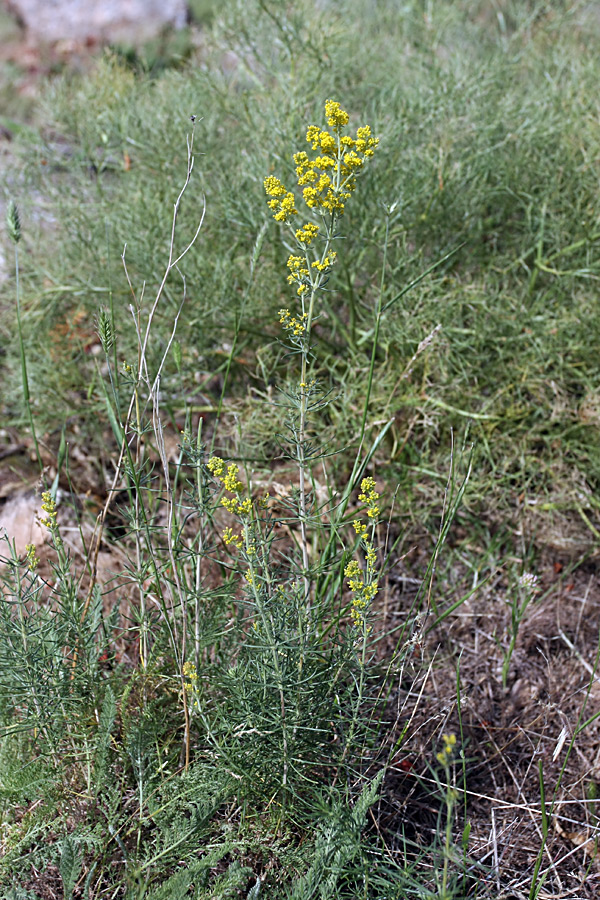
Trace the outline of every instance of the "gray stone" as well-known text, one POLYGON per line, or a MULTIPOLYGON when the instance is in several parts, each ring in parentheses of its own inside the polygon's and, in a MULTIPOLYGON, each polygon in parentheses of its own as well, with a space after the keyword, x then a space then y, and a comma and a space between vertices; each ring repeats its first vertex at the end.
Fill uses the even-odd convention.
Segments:
POLYGON ((51 42, 67 40, 79 41, 140 42, 153 36, 165 26, 182 27, 187 23, 187 0, 8 0, 8 6, 19 18, 26 29, 28 38, 38 41, 51 42))

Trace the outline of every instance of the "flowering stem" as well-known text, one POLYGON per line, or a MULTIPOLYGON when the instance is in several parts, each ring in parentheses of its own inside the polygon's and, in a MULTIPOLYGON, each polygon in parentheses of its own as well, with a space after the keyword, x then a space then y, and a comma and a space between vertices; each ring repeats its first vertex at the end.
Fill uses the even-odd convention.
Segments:
MULTIPOLYGON (((308 358, 310 353, 312 324, 314 315, 315 300, 322 283, 323 276, 319 270, 312 284, 305 329, 305 338, 302 352, 300 388, 300 416, 297 455, 299 467, 300 516, 301 546, 303 561, 303 577, 305 601, 310 612, 310 601, 311 585, 310 581, 307 524, 307 513, 306 466, 305 444, 307 432, 308 408, 308 358)), ((335 218, 333 214, 330 226, 328 230, 324 249, 321 256, 321 264, 326 259, 331 245, 335 218)), ((310 263, 308 249, 306 255, 307 264, 310 272, 310 263)))

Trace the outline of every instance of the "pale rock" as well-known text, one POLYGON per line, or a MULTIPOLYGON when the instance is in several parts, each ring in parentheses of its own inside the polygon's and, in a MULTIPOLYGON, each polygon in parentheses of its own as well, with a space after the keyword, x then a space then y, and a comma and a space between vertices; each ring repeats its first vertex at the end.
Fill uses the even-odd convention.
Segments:
MULTIPOLYGON (((32 544, 37 548, 42 546, 47 536, 47 531, 41 526, 37 517, 40 511, 40 501, 34 492, 27 491, 10 497, 0 508, 0 538, 6 535, 12 545, 13 540, 18 557, 24 555, 27 545, 32 544)), ((0 547, 0 556, 8 557, 8 549, 4 541, 0 547)))
POLYGON ((185 0, 9 0, 8 6, 18 17, 26 29, 28 39, 45 42, 68 41, 129 42, 138 43, 155 36, 165 25, 181 29, 187 22, 187 5, 185 0))

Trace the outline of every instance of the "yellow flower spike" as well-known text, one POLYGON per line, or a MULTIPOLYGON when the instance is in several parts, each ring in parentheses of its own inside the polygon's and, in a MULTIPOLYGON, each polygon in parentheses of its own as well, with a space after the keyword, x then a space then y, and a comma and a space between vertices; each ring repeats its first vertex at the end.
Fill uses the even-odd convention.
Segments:
POLYGON ((223 461, 220 457, 214 456, 209 459, 207 463, 207 467, 211 473, 216 477, 220 477, 224 471, 225 465, 223 461))
POLYGON ((56 521, 57 515, 55 502, 50 492, 46 491, 42 493, 42 510, 45 515, 40 521, 41 525, 51 530, 55 528, 57 523, 56 521))
POLYGON ((313 187, 306 187, 303 191, 303 198, 306 204, 310 208, 314 208, 318 203, 318 190, 313 187))
POLYGON ((350 152, 345 154, 343 158, 344 165, 350 169, 357 169, 361 168, 364 164, 364 162, 358 155, 354 150, 350 152))
POLYGON ((347 565, 344 571, 344 575, 348 578, 354 578, 358 575, 360 575, 360 567, 357 561, 351 560, 347 565))
MULTIPOLYGON (((275 213, 274 217, 275 221, 286 222, 294 215, 298 215, 298 211, 295 207, 295 199, 293 193, 288 193, 285 197, 279 204, 279 210, 275 213)), ((270 206, 274 209, 276 207, 270 206)))
POLYGON ((309 167, 310 163, 307 153, 305 151, 301 151, 293 155, 293 160, 296 166, 296 173, 298 177, 302 176, 303 172, 309 167))
POLYGON ((235 534, 231 528, 227 527, 223 532, 223 541, 227 546, 231 545, 235 546, 239 550, 243 545, 243 539, 241 535, 235 534))
POLYGON ((319 231, 319 226, 312 223, 308 223, 301 229, 300 229, 295 232, 296 239, 301 243, 309 246, 318 233, 319 231))
POLYGON ((252 508, 252 504, 251 499, 247 498, 238 504, 236 511, 239 515, 244 516, 250 515, 252 508))
POLYGON ((375 480, 371 477, 367 477, 362 480, 361 485, 361 492, 359 495, 358 499, 367 505, 367 514, 369 518, 376 519, 380 512, 377 502, 381 496, 375 489, 375 480))
POLYGON ((264 181, 265 190, 268 196, 276 198, 279 198, 286 195, 286 190, 280 180, 274 176, 268 176, 264 181))
POLYGON ((293 193, 287 191, 280 180, 274 176, 268 176, 264 181, 264 185, 267 196, 273 198, 268 201, 268 205, 274 213, 274 217, 276 221, 286 222, 294 215, 298 214, 295 204, 295 199, 293 193))
POLYGON ((240 493, 243 488, 243 484, 238 478, 238 466, 234 463, 230 463, 227 468, 227 474, 221 478, 224 488, 231 493, 240 493))
POLYGON ((454 754, 454 750, 457 740, 455 734, 446 734, 442 737, 444 745, 441 751, 436 754, 436 757, 441 766, 447 766, 451 760, 454 754))
POLYGON ((39 559, 36 555, 36 548, 34 544, 27 544, 25 549, 26 551, 26 562, 28 567, 31 572, 35 572, 39 563, 39 559))
POLYGON ((189 661, 185 661, 183 668, 183 672, 184 676, 189 678, 192 680, 196 680, 198 677, 196 668, 194 664, 189 661))
MULTIPOLYGON (((328 99, 325 104, 325 113, 328 125, 333 129, 333 133, 316 125, 310 125, 306 132, 306 140, 318 154, 312 161, 306 151, 299 151, 293 155, 298 186, 303 190, 303 200, 309 209, 315 209, 342 216, 346 202, 356 187, 355 173, 361 172, 367 158, 372 156, 380 140, 373 137, 369 126, 363 126, 357 129, 356 138, 341 132, 349 121, 349 116, 336 100, 328 99)), ((286 224, 298 213, 293 195, 276 176, 270 175, 264 181, 269 206, 276 220, 286 224)), ((297 241, 305 247, 309 246, 317 234, 308 224, 295 232, 297 241)), ((301 295, 306 291, 301 290, 297 292, 301 295)))
POLYGON ((198 688, 198 674, 195 665, 189 661, 186 661, 183 666, 182 670, 184 677, 190 680, 184 683, 184 688, 186 693, 190 694, 198 688))
POLYGON ((377 561, 377 557, 376 552, 372 544, 367 544, 366 551, 367 549, 366 555, 366 559, 367 563, 370 567, 374 567, 377 561))
POLYGON ((333 153, 336 149, 336 142, 334 137, 329 132, 321 131, 317 140, 313 146, 314 150, 320 148, 323 153, 333 153))
POLYGON ((298 181, 298 186, 310 185, 316 181, 317 177, 317 173, 314 168, 308 168, 303 174, 299 176, 298 181))
POLYGON ((330 99, 325 102, 325 113, 327 120, 329 126, 338 129, 347 124, 349 120, 349 116, 347 112, 341 109, 339 102, 330 99))

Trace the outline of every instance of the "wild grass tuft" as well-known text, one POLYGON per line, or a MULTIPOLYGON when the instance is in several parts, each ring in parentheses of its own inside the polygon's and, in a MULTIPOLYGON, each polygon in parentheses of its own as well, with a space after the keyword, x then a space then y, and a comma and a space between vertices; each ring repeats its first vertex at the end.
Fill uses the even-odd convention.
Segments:
MULTIPOLYGON (((540 896, 549 879, 562 891, 574 886, 548 850, 552 841, 596 840, 593 776, 575 772, 570 730, 553 732, 559 717, 580 722, 572 739, 593 741, 594 713, 585 713, 598 659, 576 646, 591 621, 592 587, 576 591, 582 560, 593 586, 600 477, 596 289, 598 274, 598 25, 587 4, 522 2, 389 3, 251 0, 212 11, 193 5, 206 24, 201 48, 149 48, 146 59, 113 49, 86 76, 59 78, 47 89, 36 129, 15 133, 6 193, 20 202, 7 208, 15 275, 2 286, 2 421, 30 432, 42 479, 40 505, 50 549, 6 547, 0 628, 2 880, 28 898, 38 890, 90 897, 444 897, 540 896), (495 818, 483 835, 481 807, 490 802, 490 778, 514 820, 526 810, 535 846, 512 881, 503 871, 495 818), (339 156, 342 135, 375 151, 372 158, 339 156), (563 791, 580 804, 587 831, 570 828, 563 791), (570 714, 550 700, 567 666, 570 714), (523 579, 540 570, 544 590, 523 579), (538 794, 525 796, 531 768, 538 794)), ((574 889, 594 893, 594 855, 574 889)), ((516 852, 510 821, 503 832, 508 855, 516 852)))

